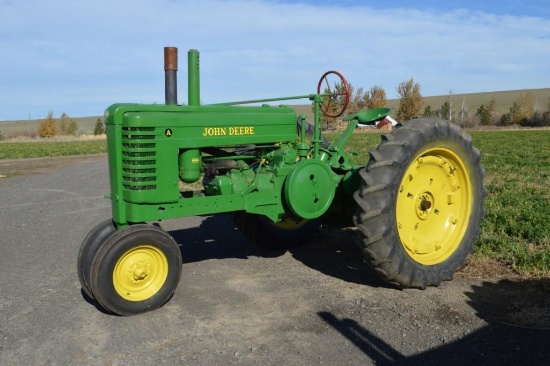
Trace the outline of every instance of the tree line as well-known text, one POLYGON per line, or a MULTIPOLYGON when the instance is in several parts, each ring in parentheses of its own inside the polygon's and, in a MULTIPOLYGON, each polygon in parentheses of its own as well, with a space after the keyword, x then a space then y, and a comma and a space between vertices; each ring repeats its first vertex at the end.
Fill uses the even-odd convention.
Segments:
MULTIPOLYGON (((56 136, 76 136, 78 133, 78 126, 77 121, 73 118, 69 117, 66 113, 62 113, 59 119, 54 118, 54 114, 51 110, 45 118, 41 120, 37 132, 38 136, 44 138, 48 138, 56 136)), ((101 118, 98 118, 95 124, 93 134, 96 135, 101 135, 105 133, 105 128, 101 118)))
MULTIPOLYGON (((471 115, 465 97, 460 99, 450 91, 445 102, 439 106, 424 105, 424 99, 421 92, 420 84, 412 78, 400 83, 396 88, 398 95, 398 106, 393 117, 401 122, 420 117, 428 117, 433 116, 451 121, 465 127, 475 127, 481 125, 509 126, 514 125, 537 127, 550 126, 550 98, 546 105, 541 107, 530 92, 524 91, 514 102, 507 113, 499 114, 496 110, 496 102, 493 98, 488 103, 477 106, 475 114, 471 115)), ((361 88, 356 89, 349 83, 351 96, 349 104, 344 114, 352 114, 364 109, 378 108, 387 106, 387 99, 385 90, 381 87, 376 85, 369 90, 365 91, 361 88)), ((324 118, 327 128, 338 121, 333 118, 324 118)), ((337 85, 336 89, 342 88, 342 85, 337 85)))
MULTIPOLYGON (((470 115, 464 96, 461 101, 450 91, 445 102, 440 106, 435 108, 430 105, 424 106, 424 99, 421 92, 420 84, 412 78, 400 83, 396 88, 398 95, 398 106, 395 112, 394 118, 401 122, 420 117, 427 117, 434 116, 451 121, 465 127, 475 127, 481 125, 488 125, 507 126, 516 125, 534 127, 541 127, 550 126, 550 98, 544 108, 540 107, 531 93, 527 91, 522 92, 519 97, 515 100, 507 113, 502 114, 496 113, 496 100, 492 99, 487 103, 478 106, 474 115, 470 115)), ((351 98, 344 114, 352 114, 365 109, 381 108, 387 106, 387 95, 384 89, 376 84, 367 91, 360 87, 356 89, 352 84, 348 83, 351 98)), ((40 137, 45 138, 62 135, 69 136, 76 136, 78 132, 78 125, 75 119, 69 117, 66 113, 62 113, 57 121, 51 111, 42 119, 36 132, 40 137)), ((101 135, 105 133, 104 122, 98 117, 92 134, 101 135)), ((324 117, 323 122, 327 128, 337 123, 338 119, 324 117)), ((344 86, 340 83, 336 85, 336 91, 341 92, 344 86)), ((338 104, 343 102, 339 96, 340 100, 333 104, 333 108, 338 108, 338 104)), ((0 132, 0 139, 6 138, 0 132)))

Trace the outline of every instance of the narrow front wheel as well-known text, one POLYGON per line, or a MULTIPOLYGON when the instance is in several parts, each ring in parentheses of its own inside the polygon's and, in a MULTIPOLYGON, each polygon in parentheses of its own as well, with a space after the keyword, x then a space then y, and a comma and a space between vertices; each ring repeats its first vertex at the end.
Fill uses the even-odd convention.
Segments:
POLYGON ((141 224, 131 226, 117 232, 109 237, 102 244, 92 262, 91 271, 91 289, 97 301, 107 310, 120 315, 131 315, 141 313, 159 308, 170 299, 177 287, 181 276, 182 264, 181 253, 178 245, 170 235, 161 229, 150 225, 141 224))
POLYGON ((112 219, 108 219, 99 224, 93 229, 88 234, 83 241, 78 254, 77 265, 77 273, 83 292, 91 299, 95 298, 90 288, 91 274, 91 263, 94 256, 103 242, 112 234, 117 230, 113 223, 112 219))

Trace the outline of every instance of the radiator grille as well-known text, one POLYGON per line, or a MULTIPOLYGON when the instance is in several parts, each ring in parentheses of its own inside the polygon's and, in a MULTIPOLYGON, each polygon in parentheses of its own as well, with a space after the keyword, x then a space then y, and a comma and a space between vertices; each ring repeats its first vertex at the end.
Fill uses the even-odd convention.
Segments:
POLYGON ((157 166, 156 136, 154 127, 122 127, 122 172, 123 188, 127 190, 134 191, 153 190, 157 188, 157 166))

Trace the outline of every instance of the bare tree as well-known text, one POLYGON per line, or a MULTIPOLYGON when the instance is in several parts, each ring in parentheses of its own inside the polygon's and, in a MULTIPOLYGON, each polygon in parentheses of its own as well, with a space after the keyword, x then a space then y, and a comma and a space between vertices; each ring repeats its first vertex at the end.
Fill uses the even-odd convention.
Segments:
POLYGON ((448 121, 453 121, 453 110, 455 106, 454 103, 454 95, 453 90, 449 90, 448 99, 449 108, 448 109, 448 115, 445 116, 445 119, 446 117, 448 121))
MULTIPOLYGON (((522 119, 530 118, 534 115, 535 111, 535 101, 532 94, 530 92, 522 91, 518 100, 519 112, 519 118, 522 119)), ((519 123, 521 121, 512 121, 515 123, 519 123)))
POLYGON ((346 113, 351 114, 355 113, 365 108, 364 97, 365 94, 362 87, 359 87, 356 92, 354 92, 354 88, 351 83, 348 83, 349 88, 350 92, 351 98, 350 102, 346 111, 346 113))
POLYGON ((489 120, 491 124, 496 122, 496 103, 495 99, 491 99, 488 104, 488 107, 487 105, 490 120, 489 120))
POLYGON ((71 118, 65 113, 63 112, 60 118, 59 124, 58 127, 58 133, 61 135, 70 135, 75 136, 77 133, 78 129, 78 125, 75 119, 71 118))
POLYGON ((463 96, 463 100, 462 101, 458 118, 459 118, 459 123, 462 125, 464 125, 468 117, 468 111, 465 100, 465 96, 463 96))

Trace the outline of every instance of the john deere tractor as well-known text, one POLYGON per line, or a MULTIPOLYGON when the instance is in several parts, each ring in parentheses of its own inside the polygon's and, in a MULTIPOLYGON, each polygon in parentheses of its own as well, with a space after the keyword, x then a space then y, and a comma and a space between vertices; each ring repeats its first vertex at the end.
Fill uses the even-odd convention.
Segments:
POLYGON ((83 241, 78 257, 78 273, 83 292, 109 312, 122 315, 136 314, 159 308, 171 298, 180 280, 182 259, 178 243, 156 223, 164 219, 230 213, 237 228, 253 242, 266 247, 282 249, 304 243, 325 224, 357 227, 366 262, 385 280, 401 287, 425 288, 452 279, 454 272, 462 267, 480 230, 485 192, 479 151, 472 146, 471 138, 456 125, 440 119, 424 118, 403 122, 401 127, 383 135, 378 147, 371 151, 367 166, 356 165, 345 150, 346 143, 359 124, 376 124, 392 111, 386 108, 372 109, 342 117, 349 125, 330 142, 321 135, 322 116, 335 118, 344 115, 350 96, 349 85, 340 73, 331 70, 322 76, 314 94, 204 105, 200 104, 199 51, 188 51, 188 104, 177 105, 177 48, 167 47, 165 51, 165 105, 114 104, 105 111, 107 137, 112 217, 93 228, 83 241), (272 104, 305 98, 312 103, 313 121, 288 106, 272 104))

